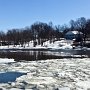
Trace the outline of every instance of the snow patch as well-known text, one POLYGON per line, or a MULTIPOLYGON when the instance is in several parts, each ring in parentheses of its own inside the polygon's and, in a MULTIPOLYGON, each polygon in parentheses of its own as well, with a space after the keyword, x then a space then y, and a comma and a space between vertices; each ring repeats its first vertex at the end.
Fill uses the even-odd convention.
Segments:
POLYGON ((2 58, 0 58, 0 63, 10 63, 15 62, 14 59, 2 58))

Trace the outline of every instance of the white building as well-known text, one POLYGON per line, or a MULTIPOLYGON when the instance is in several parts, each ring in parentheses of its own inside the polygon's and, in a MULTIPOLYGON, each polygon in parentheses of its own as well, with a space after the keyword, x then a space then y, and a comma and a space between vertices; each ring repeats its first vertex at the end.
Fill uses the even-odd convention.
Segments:
POLYGON ((69 31, 65 34, 65 38, 69 40, 77 39, 81 40, 83 37, 83 33, 78 31, 69 31))

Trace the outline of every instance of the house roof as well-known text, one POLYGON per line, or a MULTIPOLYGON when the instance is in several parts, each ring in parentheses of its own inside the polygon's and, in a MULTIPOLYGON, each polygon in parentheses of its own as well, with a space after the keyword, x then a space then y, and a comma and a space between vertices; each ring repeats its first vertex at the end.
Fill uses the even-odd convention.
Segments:
POLYGON ((65 34, 67 35, 74 34, 84 34, 82 32, 76 31, 69 31, 65 34))

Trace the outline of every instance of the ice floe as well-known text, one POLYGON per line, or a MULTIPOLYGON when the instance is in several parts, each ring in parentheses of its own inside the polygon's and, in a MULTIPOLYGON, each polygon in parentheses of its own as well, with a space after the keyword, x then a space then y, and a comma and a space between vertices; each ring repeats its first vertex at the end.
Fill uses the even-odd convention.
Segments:
POLYGON ((17 62, 8 64, 9 63, 1 64, 0 65, 0 71, 2 76, 2 72, 4 73, 4 77, 2 77, 2 83, 0 83, 0 88, 2 88, 2 90, 89 90, 90 88, 90 58, 74 58, 71 58, 67 59, 53 59, 49 60, 33 61, 17 62), (20 73, 20 75, 16 77, 15 77, 13 82, 8 82, 11 74, 11 78, 12 77, 18 74, 14 73, 8 73, 11 72, 16 72, 20 73), (9 75, 8 80, 6 83, 4 82, 3 81, 7 75, 9 75), (25 74, 22 74, 23 73, 25 74))
POLYGON ((2 58, 0 58, 0 64, 3 63, 10 63, 15 62, 14 59, 2 58))

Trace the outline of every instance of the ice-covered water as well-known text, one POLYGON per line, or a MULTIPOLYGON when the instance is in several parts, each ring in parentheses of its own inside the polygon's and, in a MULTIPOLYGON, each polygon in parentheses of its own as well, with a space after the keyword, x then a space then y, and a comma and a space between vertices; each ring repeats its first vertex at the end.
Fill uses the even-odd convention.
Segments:
MULTIPOLYGON (((70 59, 52 59, 48 60, 34 61, 15 62, 13 63, 1 63, 0 66, 0 72, 3 72, 4 75, 6 75, 6 73, 11 76, 13 77, 13 74, 18 76, 17 77, 16 79, 16 76, 14 82, 10 82, 4 83, 5 82, 0 83, 0 88, 2 88, 4 90, 89 90, 90 88, 90 58, 81 58, 83 59, 77 58, 78 59, 72 58, 68 58, 70 59), (18 75, 14 73, 11 72, 17 72, 20 74, 18 75)), ((4 79, 6 76, 2 77, 2 82, 4 79)))

